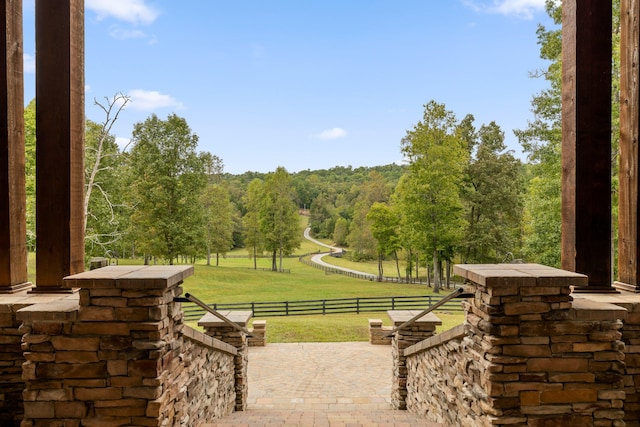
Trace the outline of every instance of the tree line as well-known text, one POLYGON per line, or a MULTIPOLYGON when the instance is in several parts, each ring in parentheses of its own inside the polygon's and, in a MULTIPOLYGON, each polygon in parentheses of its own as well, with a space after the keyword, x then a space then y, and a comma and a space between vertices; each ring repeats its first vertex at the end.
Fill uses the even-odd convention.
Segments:
MULTIPOLYGON (((294 253, 300 242, 298 211, 308 214, 313 235, 347 248, 353 260, 378 260, 379 275, 384 275, 385 260, 393 260, 394 275, 408 279, 426 275, 433 277, 436 289, 449 271, 449 262, 491 263, 520 259, 559 267, 560 253, 561 31, 561 4, 548 0, 547 11, 558 26, 550 29, 540 26, 537 31, 541 57, 549 61, 548 69, 533 71, 534 77, 547 79, 549 87, 532 98, 533 118, 526 129, 514 131, 528 157, 525 162, 506 149, 504 132, 495 121, 477 126, 471 113, 459 119, 442 103, 432 100, 425 104, 422 116, 398 143, 407 164, 357 168, 339 166, 329 169, 290 173, 281 167, 270 173, 247 172, 236 176, 225 172, 222 159, 213 154, 197 152, 198 138, 183 118, 171 113, 165 120, 153 115, 134 126, 129 147, 119 148, 109 130, 129 99, 120 94, 95 104, 104 111, 104 123, 86 122, 85 166, 87 170, 86 227, 86 256, 161 257, 170 262, 206 258, 209 263, 235 248, 244 248, 253 260, 266 253, 271 257, 273 270, 282 269, 282 257, 294 253)), ((34 199, 35 110, 33 101, 25 108, 29 245, 35 246, 34 199)), ((612 162, 616 164, 617 132, 612 128, 614 143, 612 162)), ((615 129, 618 109, 613 99, 615 129)))

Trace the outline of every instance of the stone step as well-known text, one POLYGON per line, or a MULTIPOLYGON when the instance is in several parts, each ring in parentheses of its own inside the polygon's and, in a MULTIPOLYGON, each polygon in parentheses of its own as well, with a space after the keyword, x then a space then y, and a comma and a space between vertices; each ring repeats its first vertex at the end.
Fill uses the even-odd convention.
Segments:
POLYGON ((317 427, 360 427, 410 427, 414 426, 429 427, 443 427, 442 424, 427 422, 422 418, 406 411, 387 410, 365 411, 344 411, 340 410, 332 411, 319 411, 305 410, 301 411, 291 410, 280 410, 251 409, 241 412, 236 412, 219 420, 202 425, 201 427, 253 427, 266 426, 317 427))

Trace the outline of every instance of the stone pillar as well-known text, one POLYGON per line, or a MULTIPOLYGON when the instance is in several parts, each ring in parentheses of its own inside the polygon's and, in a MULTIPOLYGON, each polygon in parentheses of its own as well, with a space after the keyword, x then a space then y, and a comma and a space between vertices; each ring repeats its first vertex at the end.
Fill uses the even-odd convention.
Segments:
POLYGON ((370 344, 375 345, 390 345, 392 340, 391 336, 385 335, 393 329, 390 327, 384 327, 381 319, 369 319, 369 340, 370 344))
POLYGON ((248 337, 248 342, 249 346, 265 346, 267 341, 266 334, 266 326, 267 320, 254 320, 252 323, 252 328, 248 330, 253 334, 253 337, 248 337))
POLYGON ((625 393, 623 387, 625 368, 624 344, 620 333, 626 313, 626 309, 607 303, 596 303, 582 298, 572 301, 571 286, 583 287, 588 279, 583 275, 534 264, 504 264, 500 265, 456 265, 453 272, 471 281, 475 289, 475 298, 465 304, 468 335, 471 339, 466 348, 467 355, 480 363, 480 385, 490 399, 482 408, 487 418, 483 425, 500 426, 522 425, 539 426, 623 426, 625 393))
MULTIPOLYGON (((408 327, 394 333, 392 339, 393 379, 391 393, 391 403, 394 409, 406 410, 407 384, 407 373, 406 358, 404 354, 405 349, 417 343, 434 335, 437 326, 442 324, 441 320, 433 313, 428 313, 408 327)), ((387 312, 395 327, 399 326, 412 318, 421 312, 421 310, 391 310, 387 312)))
POLYGON ((23 320, 23 348, 26 361, 23 366, 25 413, 23 426, 58 425, 116 426, 125 425, 142 425, 146 426, 179 425, 189 418, 181 385, 188 380, 182 358, 184 339, 181 333, 183 314, 174 298, 182 293, 181 280, 193 272, 193 268, 185 266, 168 266, 148 267, 133 266, 129 267, 107 267, 72 276, 65 280, 69 287, 80 288, 79 292, 54 303, 33 305, 18 311, 18 319, 23 320))
MULTIPOLYGON (((247 409, 248 395, 248 380, 247 376, 248 362, 248 354, 249 344, 247 336, 244 332, 238 330, 210 313, 206 313, 198 323, 198 325, 204 328, 206 334, 216 339, 231 345, 237 349, 237 354, 235 357, 235 380, 236 400, 235 411, 244 411, 247 409)), ((219 311, 219 313, 228 319, 242 327, 246 327, 252 315, 252 311, 219 311)))

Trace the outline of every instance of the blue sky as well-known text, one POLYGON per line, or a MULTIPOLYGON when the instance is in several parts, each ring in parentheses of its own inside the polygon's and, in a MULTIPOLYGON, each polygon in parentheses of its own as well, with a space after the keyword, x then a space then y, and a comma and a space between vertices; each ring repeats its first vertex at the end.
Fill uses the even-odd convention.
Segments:
MULTIPOLYGON (((538 24, 553 25, 544 10, 544 0, 182 0, 85 0, 85 47, 86 117, 102 122, 103 114, 92 102, 122 92, 133 98, 112 130, 122 143, 130 138, 133 124, 144 120, 153 113, 164 119, 173 112, 185 118, 200 140, 199 149, 222 157, 227 172, 270 171, 281 165, 291 172, 329 168, 337 165, 370 166, 401 162, 400 140, 422 116, 423 106, 432 99, 444 104, 461 120, 468 112, 476 117, 476 127, 494 121, 504 129, 508 145, 520 156, 520 148, 512 130, 526 127, 531 118, 530 98, 546 86, 544 80, 531 78, 530 73, 548 65, 540 59, 535 32, 538 24)), ((25 32, 25 103, 34 98, 34 0, 24 1, 25 32)))

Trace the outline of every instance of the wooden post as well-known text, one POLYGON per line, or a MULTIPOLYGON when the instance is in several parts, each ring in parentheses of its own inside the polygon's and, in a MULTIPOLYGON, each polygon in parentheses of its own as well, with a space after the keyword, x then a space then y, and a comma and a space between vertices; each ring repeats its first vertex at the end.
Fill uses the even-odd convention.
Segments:
POLYGON ((562 133, 562 269, 587 274, 590 284, 581 290, 591 292, 613 292, 611 269, 611 110, 612 2, 597 0, 564 0, 563 5, 563 22, 562 133))
POLYGON ((84 271, 83 202, 84 180, 83 156, 84 136, 84 0, 36 0, 36 132, 37 137, 36 156, 36 226, 37 230, 36 279, 35 292, 53 292, 62 291, 62 277, 84 271))
POLYGON ((0 30, 0 34, 5 54, 0 62, 0 226, 0 293, 13 293, 29 287, 27 273, 26 213, 24 126, 23 53, 22 24, 22 0, 5 0, 0 6, 4 24, 0 30))
POLYGON ((640 40, 639 22, 640 18, 640 6, 636 0, 621 0, 621 30, 620 51, 621 67, 620 86, 621 95, 620 102, 620 156, 619 179, 619 214, 618 223, 619 229, 618 252, 618 281, 614 284, 616 288, 623 289, 634 292, 640 292, 640 280, 638 234, 640 229, 639 225, 638 204, 639 175, 638 168, 640 161, 638 146, 639 134, 640 104, 640 75, 638 59, 640 40))

